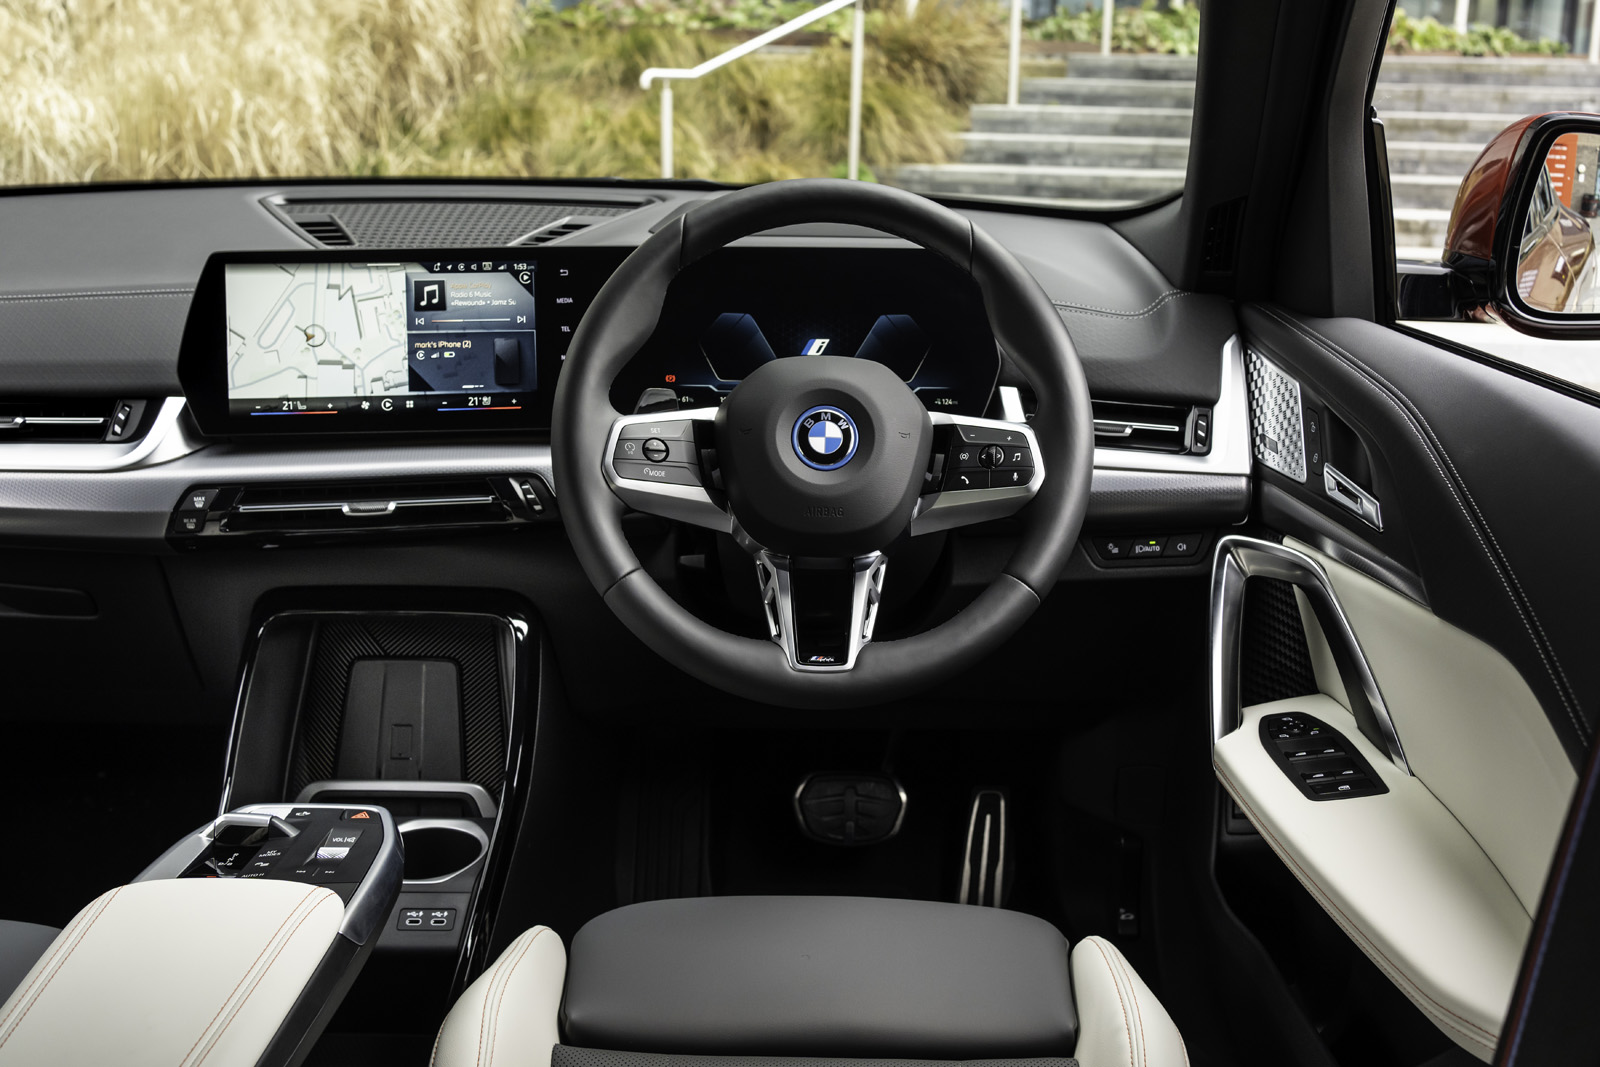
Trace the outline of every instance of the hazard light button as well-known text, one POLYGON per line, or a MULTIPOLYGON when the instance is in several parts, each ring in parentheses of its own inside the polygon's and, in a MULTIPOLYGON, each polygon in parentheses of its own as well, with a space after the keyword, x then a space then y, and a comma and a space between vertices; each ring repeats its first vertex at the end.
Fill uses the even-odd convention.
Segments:
POLYGON ((367 820, 375 818, 370 811, 366 809, 349 809, 343 811, 341 815, 341 820, 349 820, 356 819, 367 820))

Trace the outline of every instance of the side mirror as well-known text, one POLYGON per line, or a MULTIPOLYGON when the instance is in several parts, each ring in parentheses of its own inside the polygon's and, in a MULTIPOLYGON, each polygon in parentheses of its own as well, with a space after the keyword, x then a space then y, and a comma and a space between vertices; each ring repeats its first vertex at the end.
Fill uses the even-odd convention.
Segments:
POLYGON ((1600 213, 1600 114, 1552 113, 1519 120, 1501 132, 1485 148, 1460 185, 1445 242, 1442 274, 1401 276, 1401 317, 1496 318, 1524 333, 1546 338, 1600 338, 1600 257, 1597 253, 1596 218, 1600 213), (1435 314, 1407 316, 1411 308, 1431 307, 1435 314))

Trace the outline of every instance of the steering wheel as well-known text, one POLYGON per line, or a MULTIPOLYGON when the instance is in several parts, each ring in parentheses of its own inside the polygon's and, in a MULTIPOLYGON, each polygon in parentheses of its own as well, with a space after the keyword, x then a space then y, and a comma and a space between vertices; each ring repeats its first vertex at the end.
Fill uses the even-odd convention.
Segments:
POLYGON ((801 707, 823 698, 838 707, 897 698, 953 675, 995 649, 1027 619, 1054 585, 1078 537, 1088 501, 1093 458, 1093 421, 1085 377, 1061 319, 1035 279, 1000 244, 963 216, 914 194, 869 183, 818 179, 774 183, 731 192, 681 215, 642 244, 603 285, 574 336, 555 395, 552 447, 559 506, 579 561, 608 606, 632 632, 664 658, 711 685, 752 700, 801 707), (775 359, 752 371, 716 408, 622 416, 610 404, 612 381, 654 332, 672 279, 680 270, 740 238, 781 226, 816 222, 856 224, 902 237, 949 260, 976 280, 995 338, 1034 389, 1038 405, 1031 425, 929 412, 904 382, 878 362, 828 356, 775 359), (1004 571, 960 614, 929 631, 894 641, 871 642, 888 561, 882 550, 899 536, 946 529, 1021 512, 1021 535, 1004 571), (697 618, 670 598, 646 572, 624 537, 621 518, 628 507, 732 534, 754 557, 771 641, 732 635, 697 618))

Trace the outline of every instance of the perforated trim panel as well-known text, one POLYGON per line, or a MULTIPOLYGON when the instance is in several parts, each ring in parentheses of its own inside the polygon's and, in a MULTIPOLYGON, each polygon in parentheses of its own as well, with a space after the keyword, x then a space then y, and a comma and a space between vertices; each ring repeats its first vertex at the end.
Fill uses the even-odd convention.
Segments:
POLYGON ((1250 402, 1254 457, 1264 465, 1303 484, 1307 478, 1300 383, 1255 351, 1247 349, 1247 374, 1250 402))
POLYGON ((505 245, 564 218, 577 215, 604 218, 620 217, 639 205, 532 201, 402 201, 398 200, 344 201, 287 201, 279 207, 292 221, 303 216, 332 215, 360 248, 443 248, 505 245))
POLYGON ((1288 582, 1257 576, 1246 583, 1241 646, 1240 680, 1242 703, 1246 706, 1317 693, 1318 688, 1307 642, 1293 588, 1288 582))
POLYGON ((723 1056, 703 1056, 612 1051, 558 1045, 552 1050, 551 1067, 1078 1067, 1077 1060, 1069 1058, 1040 1058, 951 1061, 938 1060, 723 1056))

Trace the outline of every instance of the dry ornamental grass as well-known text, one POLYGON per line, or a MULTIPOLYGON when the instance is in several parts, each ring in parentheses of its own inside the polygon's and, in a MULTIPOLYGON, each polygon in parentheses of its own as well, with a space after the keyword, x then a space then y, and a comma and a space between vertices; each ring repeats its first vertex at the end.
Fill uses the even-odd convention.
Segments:
MULTIPOLYGON (((647 66, 689 66, 733 44, 728 37, 664 26, 587 18, 581 24, 507 0, 0 0, 0 64, 6 72, 8 105, 0 112, 0 185, 250 177, 409 175, 655 177, 658 164, 657 96, 638 89, 638 73, 647 66)), ((837 171, 844 156, 849 48, 835 40, 801 55, 753 56, 677 91, 678 174, 740 182, 837 171)), ((946 159, 971 102, 998 92, 1004 41, 994 5, 923 2, 912 19, 896 4, 870 12, 863 157, 872 168, 946 159)))

